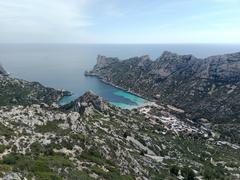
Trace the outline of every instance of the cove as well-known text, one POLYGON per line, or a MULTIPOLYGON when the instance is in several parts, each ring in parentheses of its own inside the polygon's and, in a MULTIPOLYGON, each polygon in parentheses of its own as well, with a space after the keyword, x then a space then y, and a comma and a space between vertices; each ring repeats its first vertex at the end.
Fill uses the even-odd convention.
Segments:
POLYGON ((7 71, 14 77, 26 80, 39 82, 43 85, 57 89, 64 89, 73 93, 74 95, 70 97, 65 97, 61 99, 60 104, 67 103, 77 98, 90 90, 112 104, 122 108, 132 108, 143 105, 146 101, 146 100, 127 92, 105 84, 98 79, 84 76, 84 72, 87 70, 91 70, 96 63, 96 58, 98 54, 113 57, 118 57, 121 59, 149 54, 154 59, 158 57, 166 50, 175 52, 179 54, 194 54, 198 57, 205 57, 217 54, 221 54, 239 51, 240 45, 211 45, 173 44, 165 45, 167 44, 152 45, 148 44, 136 45, 121 45, 73 44, 0 44, 0 56, 1 62, 7 71))
MULTIPOLYGON (((91 89, 88 89, 92 91, 96 94, 100 96, 105 100, 111 104, 118 107, 125 109, 132 109, 143 105, 147 103, 148 103, 148 101, 140 97, 128 92, 123 90, 104 83, 99 80, 98 78, 94 77, 88 77, 90 83, 94 81, 95 85, 97 80, 98 84, 99 82, 99 85, 97 89, 94 85, 91 89)), ((71 102, 72 101, 76 99, 80 96, 78 92, 73 92, 75 93, 71 96, 66 96, 61 99, 60 98, 59 105, 61 105, 61 106, 71 102)))

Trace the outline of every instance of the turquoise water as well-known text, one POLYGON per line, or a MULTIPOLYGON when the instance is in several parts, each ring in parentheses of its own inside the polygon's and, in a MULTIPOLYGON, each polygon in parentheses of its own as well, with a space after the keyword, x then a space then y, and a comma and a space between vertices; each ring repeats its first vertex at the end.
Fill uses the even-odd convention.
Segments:
POLYGON ((129 109, 143 105, 147 103, 148 103, 148 101, 142 98, 127 92, 125 91, 119 90, 113 93, 116 94, 114 95, 120 96, 124 98, 128 99, 136 104, 134 105, 129 105, 124 103, 118 102, 111 102, 110 100, 110 103, 116 106, 123 108, 129 109))
MULTIPOLYGON (((131 101, 136 103, 135 107, 136 105, 136 107, 148 103, 148 101, 140 97, 127 92, 125 91, 119 90, 113 93, 116 94, 114 95, 120 96, 124 98, 129 99, 131 101)), ((112 104, 120 107, 129 109, 134 108, 131 105, 129 106, 123 103, 115 102, 111 102, 112 104)))
MULTIPOLYGON (((114 89, 113 94, 117 96, 115 97, 123 98, 120 100, 112 101, 112 99, 115 99, 108 96, 108 98, 107 99, 109 103, 118 107, 125 109, 130 109, 138 107, 150 102, 140 97, 127 92, 120 89, 114 89), (124 99, 129 102, 126 102, 122 101, 122 99, 124 99)), ((72 101, 78 97, 75 95, 71 96, 66 96, 62 98, 59 102, 59 105, 64 105, 72 101)), ((114 88, 113 86, 112 88, 114 88)))
POLYGON ((36 81, 41 83, 46 86, 58 89, 63 89, 71 91, 74 95, 70 97, 65 97, 59 102, 62 104, 66 103, 80 96, 90 89, 98 95, 102 97, 107 101, 117 106, 124 108, 132 108, 146 103, 146 100, 133 95, 132 94, 118 89, 103 83, 95 77, 85 77, 84 74, 85 70, 91 70, 96 63, 96 58, 98 54, 113 57, 118 57, 121 59, 126 59, 130 57, 140 56, 148 54, 153 60, 160 56, 164 50, 175 52, 181 54, 193 54, 198 57, 205 57, 213 55, 240 51, 240 44, 220 44, 216 45, 212 44, 149 44, 115 45, 101 45, 67 44, 0 44, 0 63, 2 63, 6 70, 16 77, 30 81, 36 81))

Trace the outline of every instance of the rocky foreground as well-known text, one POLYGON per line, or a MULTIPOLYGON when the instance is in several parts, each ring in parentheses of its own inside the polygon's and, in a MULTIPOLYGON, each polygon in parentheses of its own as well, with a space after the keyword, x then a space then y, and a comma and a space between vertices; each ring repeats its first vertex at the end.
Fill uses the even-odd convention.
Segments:
POLYGON ((92 92, 88 92, 74 101, 61 107, 55 106, 60 97, 64 96, 63 92, 42 86, 42 85, 0 75, 1 84, 0 107, 0 179, 7 180, 20 180, 24 179, 49 180, 101 179, 118 180, 137 179, 141 180, 154 179, 240 179, 240 147, 236 144, 221 140, 220 134, 210 127, 206 119, 201 119, 206 123, 200 124, 195 122, 181 109, 168 105, 161 105, 154 103, 147 106, 131 110, 120 109, 109 104, 92 92))
POLYGON ((148 56, 136 57, 121 61, 117 58, 108 58, 104 56, 99 56, 96 65, 92 71, 86 73, 86 75, 92 75, 97 76, 106 82, 120 87, 149 99, 155 101, 159 104, 166 104, 183 109, 189 118, 198 123, 211 123, 212 127, 221 132, 222 139, 231 141, 235 143, 240 143, 240 61, 240 53, 228 54, 201 59, 197 58, 192 55, 179 55, 169 52, 164 52, 161 56, 153 62, 148 56))
POLYGON ((67 111, 57 109, 51 110, 47 107, 41 107, 40 105, 5 107, 0 108, 0 159, 0 171, 3 179, 47 179, 185 179, 222 179, 229 178, 233 179, 240 178, 240 153, 238 148, 227 145, 219 144, 214 134, 204 129, 201 129, 187 121, 181 121, 175 116, 170 113, 167 107, 156 107, 148 111, 147 107, 132 111, 127 110, 123 110, 113 107, 89 91, 73 104, 69 106, 67 111), (180 123, 182 128, 189 133, 172 128, 180 123), (175 125, 169 123, 175 121, 175 125))

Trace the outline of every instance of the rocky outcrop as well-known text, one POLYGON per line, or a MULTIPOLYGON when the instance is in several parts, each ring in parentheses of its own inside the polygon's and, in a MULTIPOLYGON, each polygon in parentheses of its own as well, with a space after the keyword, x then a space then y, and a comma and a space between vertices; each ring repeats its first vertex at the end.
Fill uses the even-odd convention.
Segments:
POLYGON ((233 84, 238 84, 240 81, 240 53, 235 53, 233 54, 228 54, 220 56, 213 56, 205 59, 203 64, 199 70, 199 76, 202 78, 206 78, 219 82, 233 84))
POLYGON ((195 68, 196 65, 200 60, 195 57, 191 55, 177 55, 177 54, 166 51, 165 51, 160 58, 159 57, 156 61, 152 63, 151 68, 150 74, 155 75, 155 76, 163 79, 175 74, 181 73, 185 73, 187 76, 191 76, 193 72, 197 70, 197 68, 195 68), (189 72, 184 72, 184 71, 188 71, 189 72))
POLYGON ((70 111, 79 112, 80 114, 89 115, 93 114, 94 112, 94 110, 96 110, 102 113, 107 113, 109 109, 110 105, 104 101, 103 101, 102 97, 98 96, 92 92, 90 91, 88 91, 82 96, 70 103, 62 107, 62 109, 70 111))
POLYGON ((97 63, 95 67, 96 69, 100 69, 108 66, 119 61, 118 58, 109 58, 105 56, 99 55, 98 55, 97 59, 97 63))

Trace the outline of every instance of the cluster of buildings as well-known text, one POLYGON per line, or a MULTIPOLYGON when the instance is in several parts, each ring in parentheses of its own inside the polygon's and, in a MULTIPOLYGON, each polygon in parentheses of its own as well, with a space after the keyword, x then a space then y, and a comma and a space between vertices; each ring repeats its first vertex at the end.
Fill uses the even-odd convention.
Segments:
POLYGON ((200 136, 206 138, 210 138, 215 135, 214 134, 211 130, 203 126, 200 126, 190 120, 187 119, 183 121, 184 120, 180 120, 173 115, 168 112, 163 112, 163 107, 161 106, 155 105, 152 107, 150 106, 143 107, 139 108, 139 112, 145 115, 146 118, 150 120, 150 122, 157 125, 158 124, 162 124, 165 130, 170 131, 175 134, 178 135, 182 133, 186 135, 193 136, 200 136), (155 111, 156 111, 156 109, 164 115, 160 115, 162 116, 156 115, 151 111, 153 107, 155 111))

